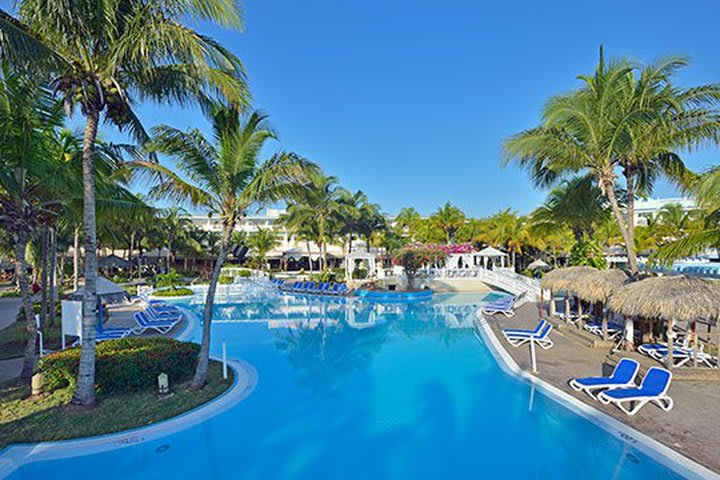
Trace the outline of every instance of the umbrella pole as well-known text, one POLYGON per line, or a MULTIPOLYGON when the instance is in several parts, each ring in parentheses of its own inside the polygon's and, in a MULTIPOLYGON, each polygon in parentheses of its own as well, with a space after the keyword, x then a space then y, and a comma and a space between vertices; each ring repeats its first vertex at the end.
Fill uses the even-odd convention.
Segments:
POLYGON ((554 297, 554 292, 551 290, 549 291, 550 295, 550 299, 549 314, 551 317, 555 316, 556 312, 554 297))
POLYGON ((543 320, 544 314, 544 291, 541 287, 540 295, 539 308, 539 318, 543 320))
POLYGON ((602 317, 602 335, 603 341, 607 341, 607 335, 608 317, 608 313, 606 307, 606 306, 603 302, 602 317))
POLYGON ((570 304, 569 293, 566 289, 565 293, 564 302, 564 318, 566 322, 569 322, 570 316, 570 304))
POLYGON ((693 347, 693 365, 696 369, 698 365, 698 337, 696 329, 696 321, 693 321, 692 324, 693 347))
POLYGON ((577 305, 577 311, 578 321, 576 325, 579 329, 582 322, 583 314, 582 300, 578 297, 576 297, 577 305))
POLYGON ((666 365, 668 370, 672 370, 674 365, 674 319, 669 319, 667 328, 668 346, 668 351, 666 361, 666 365))

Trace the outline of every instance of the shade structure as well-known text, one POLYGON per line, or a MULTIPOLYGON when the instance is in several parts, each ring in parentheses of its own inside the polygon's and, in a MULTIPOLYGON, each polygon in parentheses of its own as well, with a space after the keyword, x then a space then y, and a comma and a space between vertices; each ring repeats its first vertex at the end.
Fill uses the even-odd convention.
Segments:
POLYGON ((132 262, 121 258, 115 255, 109 255, 109 256, 98 259, 98 269, 104 269, 115 268, 124 269, 132 267, 132 262))
MULTIPOLYGON (((96 292, 99 300, 105 301, 111 303, 115 303, 123 301, 129 296, 125 290, 120 286, 102 276, 98 276, 96 280, 96 292)), ((82 300, 84 295, 84 285, 68 295, 71 300, 82 300)))
POLYGON ((547 269, 551 268, 550 267, 547 263, 540 259, 537 259, 529 264, 527 268, 530 270, 547 269))
POLYGON ((582 300, 589 302, 605 302, 619 289, 628 282, 629 278, 625 272, 619 269, 610 269, 591 272, 578 276, 575 280, 573 285, 576 296, 582 300))
POLYGON ((609 305, 611 309, 626 316, 642 318, 693 322, 698 319, 716 320, 720 315, 720 281, 718 280, 682 275, 667 275, 658 277, 653 277, 625 285, 620 288, 612 295, 609 305))
POLYGON ((596 274, 598 270, 592 267, 586 266, 571 266, 573 267, 560 268, 552 270, 546 274, 541 280, 541 288, 554 291, 567 291, 577 295, 577 282, 585 277, 596 274))
POLYGON ((482 257, 486 257, 490 258, 507 256, 508 254, 495 248, 490 246, 489 246, 479 251, 476 255, 482 257))

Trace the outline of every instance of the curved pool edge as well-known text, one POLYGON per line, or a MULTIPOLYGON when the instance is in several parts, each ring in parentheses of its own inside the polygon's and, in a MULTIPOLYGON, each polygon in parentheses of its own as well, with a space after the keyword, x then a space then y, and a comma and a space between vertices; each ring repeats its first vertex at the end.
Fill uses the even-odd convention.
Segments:
MULTIPOLYGON (((209 402, 170 418, 149 425, 113 433, 75 439, 34 443, 13 444, 0 451, 0 479, 8 477, 12 473, 26 464, 35 462, 61 459, 95 454, 153 441, 197 425, 232 408, 250 395, 257 384, 258 373, 254 366, 242 360, 228 359, 228 366, 234 371, 234 380, 230 388, 209 402)), ((189 315, 185 315, 188 320, 186 326, 174 337, 179 340, 185 340, 192 335, 193 329, 199 322, 196 316, 184 308, 189 315)), ((214 360, 221 361, 220 357, 210 356, 214 360)))
POLYGON ((685 478, 702 480, 711 479, 720 480, 720 474, 715 472, 646 434, 583 402, 557 387, 523 370, 505 349, 482 314, 481 309, 475 312, 476 324, 484 342, 503 371, 537 387, 544 394, 556 402, 600 427, 610 434, 685 478))

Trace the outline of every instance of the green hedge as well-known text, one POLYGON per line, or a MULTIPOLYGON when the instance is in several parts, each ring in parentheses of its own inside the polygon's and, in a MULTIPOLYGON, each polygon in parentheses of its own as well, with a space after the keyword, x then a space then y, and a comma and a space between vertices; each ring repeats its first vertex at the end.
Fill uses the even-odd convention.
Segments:
POLYGON ((194 291, 188 288, 181 287, 179 288, 171 288, 163 289, 152 292, 152 296, 161 297, 171 297, 190 296, 194 294, 194 291))
POLYGON ((220 285, 224 285, 231 284, 234 282, 234 278, 228 275, 220 275, 218 278, 218 282, 220 285))
MULTIPOLYGON (((159 337, 149 338, 128 338, 104 341, 98 344, 96 350, 96 389, 101 393, 124 392, 157 389, 157 376, 163 372, 167 374, 172 385, 186 380, 193 375, 200 347, 198 344, 159 337)), ((76 347, 48 355, 40 360, 38 368, 44 375, 46 392, 66 385, 73 386, 76 380, 80 356, 80 348, 76 347)))

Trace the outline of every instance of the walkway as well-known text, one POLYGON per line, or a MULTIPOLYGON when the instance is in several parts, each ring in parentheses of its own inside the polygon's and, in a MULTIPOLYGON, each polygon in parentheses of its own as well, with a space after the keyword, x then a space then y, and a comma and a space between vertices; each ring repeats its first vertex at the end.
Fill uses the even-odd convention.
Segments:
MULTIPOLYGON (((628 417, 613 406, 606 406, 594 401, 584 394, 573 391, 566 383, 573 377, 596 376, 603 373, 603 365, 607 359, 607 349, 594 349, 585 345, 577 337, 555 330, 550 334, 555 346, 549 350, 538 350, 538 372, 537 376, 590 405, 597 408, 717 472, 720 472, 720 389, 719 383, 673 382, 669 392, 675 403, 673 410, 664 412, 652 404, 647 405, 633 417, 628 417)), ((529 349, 526 345, 518 348, 511 347, 504 339, 501 332, 502 328, 533 328, 538 322, 537 304, 526 304, 518 309, 513 319, 498 315, 486 319, 503 346, 523 370, 531 371, 529 349)), ((606 375, 612 366, 605 365, 606 375)))
POLYGON ((16 320, 20 308, 21 302, 20 298, 12 297, 7 297, 5 298, 0 298, 0 330, 4 329, 16 320))

